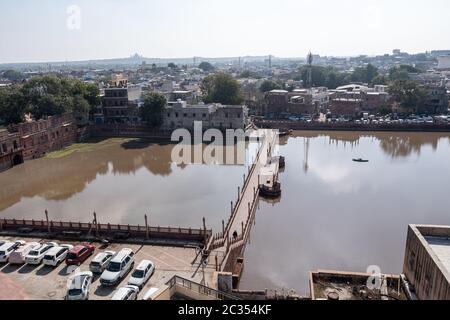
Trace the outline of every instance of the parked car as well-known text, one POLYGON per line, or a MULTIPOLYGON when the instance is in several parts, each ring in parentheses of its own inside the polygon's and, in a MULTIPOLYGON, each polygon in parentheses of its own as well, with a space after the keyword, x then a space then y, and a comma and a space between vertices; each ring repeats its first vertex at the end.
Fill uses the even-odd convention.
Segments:
POLYGON ((96 273, 102 273, 106 268, 113 257, 116 253, 117 252, 111 251, 105 251, 96 255, 92 260, 89 267, 91 272, 96 273))
POLYGON ((58 244, 54 242, 48 242, 50 243, 42 244, 41 246, 31 250, 25 258, 25 263, 34 265, 38 265, 41 264, 44 257, 47 252, 52 248, 56 246, 58 246, 58 244))
POLYGON ((6 242, 1 246, 0 247, 0 263, 4 262, 8 262, 9 257, 12 252, 13 252, 21 246, 25 244, 25 242, 20 240, 13 242, 6 242))
POLYGON ((139 289, 137 286, 129 285, 122 287, 117 290, 112 297, 111 300, 136 300, 138 295, 139 289))
POLYGON ((82 272, 78 273, 71 277, 70 282, 69 288, 64 299, 69 300, 89 300, 89 292, 91 283, 93 279, 93 275, 91 271, 82 272))
POLYGON ((60 245, 62 246, 57 246, 50 249, 45 255, 43 259, 43 263, 44 265, 56 267, 57 266, 65 260, 69 251, 69 250, 73 249, 73 245, 60 245))
POLYGON ((79 244, 81 245, 77 245, 70 250, 67 255, 66 259, 66 263, 69 267, 71 265, 75 265, 79 266, 80 265, 93 254, 95 248, 93 245, 89 244, 79 244))
POLYGON ((9 263, 12 264, 21 264, 25 263, 25 259, 28 254, 33 250, 40 247, 40 244, 36 242, 29 242, 31 243, 27 243, 22 246, 21 246, 16 250, 11 253, 9 257, 9 263))
POLYGON ((130 249, 124 248, 115 255, 107 267, 103 272, 100 278, 101 284, 107 286, 111 286, 115 285, 131 271, 134 266, 134 252, 130 249))
POLYGON ((128 282, 129 285, 133 285, 138 287, 141 290, 153 274, 155 270, 155 268, 153 262, 149 260, 142 260, 137 267, 133 272, 128 282))

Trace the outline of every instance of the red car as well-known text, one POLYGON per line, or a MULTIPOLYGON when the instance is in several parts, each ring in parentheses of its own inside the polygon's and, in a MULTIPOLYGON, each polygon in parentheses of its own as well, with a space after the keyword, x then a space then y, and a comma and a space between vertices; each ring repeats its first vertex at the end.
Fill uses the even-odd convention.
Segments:
POLYGON ((90 244, 80 244, 82 245, 77 245, 67 253, 66 263, 68 266, 72 265, 76 265, 78 266, 82 264, 88 257, 92 255, 96 247, 90 244))

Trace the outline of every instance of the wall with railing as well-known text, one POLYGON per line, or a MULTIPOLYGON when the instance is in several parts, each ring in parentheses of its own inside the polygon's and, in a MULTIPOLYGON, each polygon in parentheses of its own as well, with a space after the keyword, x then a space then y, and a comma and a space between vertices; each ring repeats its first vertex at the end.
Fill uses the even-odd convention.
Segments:
POLYGON ((46 234, 50 237, 61 236, 87 238, 113 238, 117 237, 124 240, 129 239, 168 239, 197 241, 204 244, 208 241, 212 234, 212 230, 175 227, 170 227, 150 226, 111 224, 110 223, 104 224, 92 222, 88 223, 39 220, 9 219, 0 219, 0 230, 3 234, 30 233, 39 233, 46 234))

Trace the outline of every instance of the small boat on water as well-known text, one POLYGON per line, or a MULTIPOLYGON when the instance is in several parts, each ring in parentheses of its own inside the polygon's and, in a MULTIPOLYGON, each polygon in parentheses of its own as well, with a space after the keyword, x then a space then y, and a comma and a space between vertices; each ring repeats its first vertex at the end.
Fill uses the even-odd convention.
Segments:
POLYGON ((291 134, 292 130, 284 128, 280 129, 279 130, 278 135, 281 136, 286 136, 291 134))
POLYGON ((353 159, 354 162, 366 163, 370 161, 369 160, 361 159, 363 158, 359 158, 357 159, 353 159))
POLYGON ((275 182, 273 186, 271 187, 263 184, 261 185, 260 186, 259 192, 260 196, 267 198, 276 198, 281 196, 281 185, 279 182, 275 182))

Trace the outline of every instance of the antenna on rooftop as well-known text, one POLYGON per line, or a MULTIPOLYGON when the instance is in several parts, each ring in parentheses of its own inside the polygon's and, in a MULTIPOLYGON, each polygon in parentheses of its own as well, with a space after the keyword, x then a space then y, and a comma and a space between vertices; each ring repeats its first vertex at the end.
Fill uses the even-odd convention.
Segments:
POLYGON ((271 70, 272 66, 272 55, 269 55, 269 67, 271 70))

